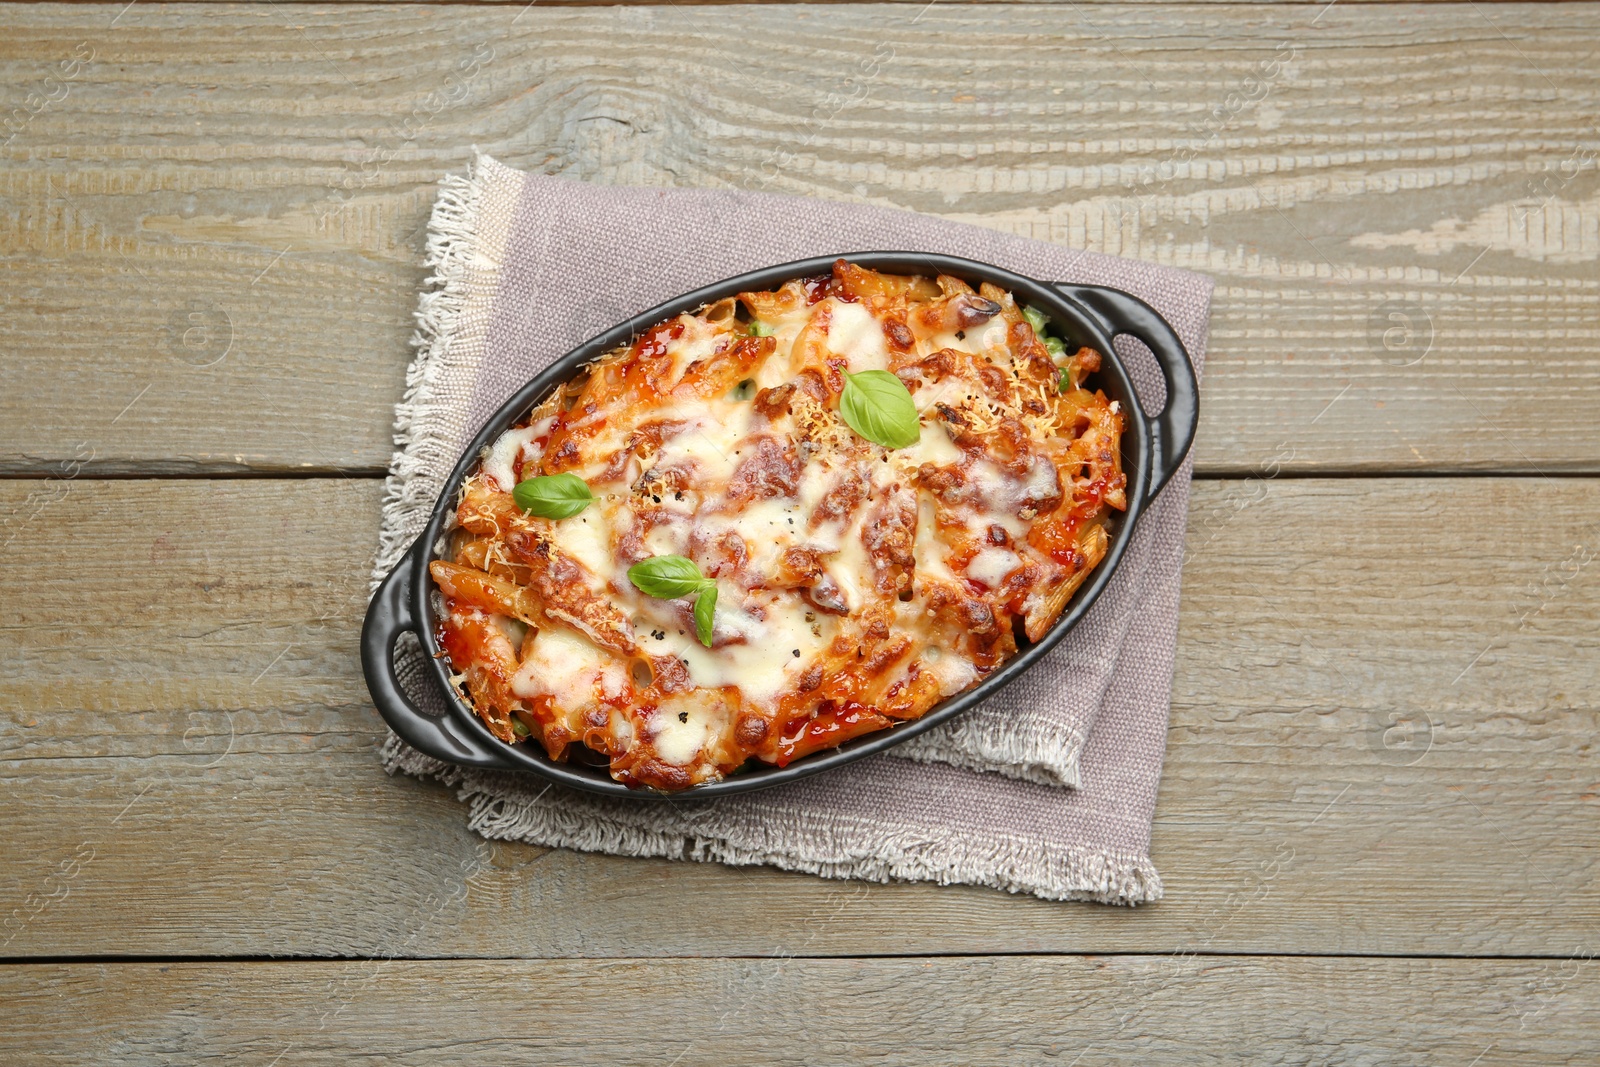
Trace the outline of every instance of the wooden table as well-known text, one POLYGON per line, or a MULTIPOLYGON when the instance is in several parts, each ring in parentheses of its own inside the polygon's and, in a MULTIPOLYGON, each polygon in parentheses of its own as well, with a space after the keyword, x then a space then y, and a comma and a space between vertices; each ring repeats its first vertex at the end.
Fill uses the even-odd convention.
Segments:
POLYGON ((6 4, 0 167, 0 502, 7 664, 0 676, 0 1063, 826 1064, 1547 1064, 1600 1062, 1600 764, 1600 167, 1600 6, 1586 3, 1065 3, 595 7, 258 3, 6 4), (1135 910, 1048 903, 975 888, 844 883, 762 869, 622 859, 483 841, 443 787, 384 776, 355 650, 434 183, 477 145, 516 166, 598 182, 757 188, 899 205, 1217 277, 1171 726, 1153 847, 1167 899, 1135 910))

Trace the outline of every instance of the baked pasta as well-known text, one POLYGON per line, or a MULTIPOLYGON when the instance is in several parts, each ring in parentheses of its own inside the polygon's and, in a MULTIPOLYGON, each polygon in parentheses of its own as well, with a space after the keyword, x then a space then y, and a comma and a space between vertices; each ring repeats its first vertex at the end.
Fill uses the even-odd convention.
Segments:
POLYGON ((774 291, 743 293, 663 322, 598 360, 490 446, 461 490, 444 556, 429 567, 440 601, 438 636, 455 684, 501 742, 540 744, 551 758, 607 763, 613 778, 630 786, 672 792, 731 774, 751 759, 777 765, 922 715, 938 702, 973 686, 1046 631, 1107 550, 1109 514, 1127 507, 1119 444, 1126 414, 1084 383, 1102 357, 1086 347, 1069 354, 1038 314, 988 283, 976 291, 959 279, 885 275, 839 260, 829 275, 792 280, 774 291))

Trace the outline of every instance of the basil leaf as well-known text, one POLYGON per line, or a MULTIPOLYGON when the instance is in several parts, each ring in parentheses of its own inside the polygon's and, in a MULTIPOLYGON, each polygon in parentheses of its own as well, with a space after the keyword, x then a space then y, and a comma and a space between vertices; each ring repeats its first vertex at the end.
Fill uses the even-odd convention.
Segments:
POLYGON ((770 336, 776 333, 775 327, 757 320, 752 320, 749 325, 749 336, 760 337, 770 336))
POLYGON ((891 449, 908 447, 920 441, 920 429, 917 410, 909 391, 896 375, 884 370, 868 370, 855 374, 845 374, 846 382, 839 404, 840 415, 853 430, 865 439, 891 449))
POLYGON ((715 580, 703 576, 693 561, 681 555, 666 555, 647 558, 629 568, 628 575, 633 585, 646 595, 662 599, 673 599, 696 594, 693 612, 698 640, 707 647, 711 647, 714 615, 718 592, 715 580))
POLYGON ((694 604, 693 613, 698 638, 701 644, 709 648, 712 643, 714 612, 718 597, 718 588, 713 580, 706 580, 694 604))
POLYGON ((690 595, 700 590, 709 583, 692 560, 680 555, 665 555, 647 558, 629 567, 628 576, 633 585, 648 596, 664 599, 673 599, 690 595))
POLYGON ((1049 320, 1045 314, 1032 306, 1024 306, 1023 315, 1036 334, 1042 338, 1049 326, 1049 320))
POLYGON ((513 489, 514 501, 524 510, 536 516, 551 519, 561 519, 574 516, 583 511, 593 502, 594 498, 586 482, 575 474, 563 473, 555 475, 540 476, 520 482, 513 489))

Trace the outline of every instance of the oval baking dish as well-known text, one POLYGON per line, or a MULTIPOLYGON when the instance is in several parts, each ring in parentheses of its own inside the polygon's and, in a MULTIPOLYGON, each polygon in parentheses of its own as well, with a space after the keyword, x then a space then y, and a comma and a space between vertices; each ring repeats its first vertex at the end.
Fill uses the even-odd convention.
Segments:
POLYGON ((1138 518, 1186 457, 1197 422, 1197 380, 1187 354, 1171 326, 1137 297, 1109 288, 1036 281, 993 266, 949 256, 898 252, 845 254, 851 263, 887 274, 952 275, 974 286, 991 282, 1044 314, 1068 345, 1096 349, 1103 359, 1090 381, 1129 414, 1121 440, 1121 462, 1127 481, 1127 508, 1107 523, 1109 542, 1105 557, 1071 598, 1050 630, 971 688, 942 701, 920 717, 781 765, 760 765, 668 795, 630 787, 611 778, 604 765, 554 761, 534 745, 508 745, 495 738, 454 687, 438 641, 438 603, 428 565, 440 558, 459 490, 480 463, 484 448, 583 368, 662 321, 745 291, 775 289, 787 280, 829 273, 837 257, 831 256, 775 266, 731 278, 680 296, 618 325, 555 360, 501 407, 472 439, 446 483, 421 536, 380 584, 369 606, 362 635, 362 665, 375 705, 391 728, 411 746, 437 759, 462 766, 527 771, 561 785, 617 796, 726 795, 791 781, 879 752, 945 722, 1008 684, 1045 654, 1081 619, 1115 572, 1138 518), (395 640, 405 631, 416 634, 429 659, 433 681, 445 696, 447 712, 436 719, 417 708, 399 684, 395 669, 395 640), (1117 334, 1138 338, 1152 351, 1165 379, 1167 398, 1161 413, 1148 417, 1111 342, 1117 334))

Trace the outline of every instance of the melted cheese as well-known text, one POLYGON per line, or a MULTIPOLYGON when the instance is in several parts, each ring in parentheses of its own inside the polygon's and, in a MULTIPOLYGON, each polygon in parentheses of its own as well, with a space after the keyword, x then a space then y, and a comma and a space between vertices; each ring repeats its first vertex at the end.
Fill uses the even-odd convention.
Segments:
POLYGON ((990 590, 998 589, 1006 577, 1020 566, 1022 561, 1015 553, 1004 549, 994 548, 986 548, 979 551, 967 565, 966 571, 969 576, 985 585, 990 590))
POLYGON ((830 350, 846 358, 848 370, 853 373, 871 369, 882 370, 888 367, 888 349, 885 335, 879 322, 864 305, 830 299, 831 317, 826 344, 830 350))
POLYGON ((501 490, 510 492, 517 483, 515 464, 522 458, 528 446, 541 431, 536 425, 505 431, 488 449, 483 458, 483 469, 496 483, 501 490))
POLYGON ((658 756, 667 763, 681 766, 690 763, 703 748, 709 734, 707 718, 698 708, 684 711, 682 719, 676 714, 659 710, 653 715, 651 722, 651 739, 658 756))
POLYGON ((844 590, 847 604, 852 612, 860 610, 873 589, 871 561, 863 535, 865 519, 863 515, 839 541, 835 549, 826 557, 825 570, 844 590))
MULTIPOLYGON (((741 457, 741 444, 749 432, 751 406, 746 403, 710 400, 706 405, 712 411, 700 410, 682 420, 686 424, 664 441, 655 465, 664 468, 693 467, 697 482, 723 483, 731 476, 741 457)), ((676 410, 670 410, 662 417, 675 422, 676 410)))
POLYGON ((540 630, 533 643, 532 651, 519 667, 511 682, 512 690, 520 697, 550 696, 559 705, 583 708, 593 702, 603 673, 610 667, 613 671, 621 670, 607 663, 610 657, 585 637, 563 626, 553 625, 540 630))
POLYGON ((589 508, 581 515, 566 521, 553 523, 550 535, 552 541, 568 555, 579 563, 592 575, 604 581, 614 573, 618 565, 608 514, 605 509, 589 508))
POLYGON ((665 352, 672 362, 668 381, 677 383, 693 363, 710 357, 715 351, 721 334, 713 326, 694 316, 681 315, 678 320, 684 327, 681 334, 667 343, 665 352))
POLYGON ((971 662, 961 657, 946 655, 936 646, 930 646, 925 650, 919 662, 922 669, 935 675, 939 679, 941 696, 951 696, 968 688, 977 682, 977 673, 971 662))
POLYGON ((964 454, 955 444, 941 424, 924 420, 921 426, 919 441, 911 447, 897 451, 894 456, 895 465, 902 470, 913 471, 925 463, 941 466, 956 464, 962 461, 964 454))
POLYGON ((931 352, 947 348, 979 355, 996 353, 1007 354, 1006 327, 1002 319, 994 319, 989 322, 969 329, 936 333, 929 340, 928 347, 931 352))
POLYGON ((916 532, 915 551, 918 564, 918 575, 925 579, 930 578, 949 585, 959 585, 959 579, 948 567, 946 546, 938 539, 936 522, 937 508, 933 500, 924 498, 919 501, 919 518, 916 532))
POLYGON ((790 687, 816 653, 827 645, 837 624, 828 616, 818 616, 803 604, 766 605, 766 618, 752 625, 735 622, 734 628, 747 630, 743 640, 710 650, 702 646, 690 635, 673 651, 684 661, 695 684, 708 688, 738 686, 747 704, 770 711, 777 697, 790 687), (815 624, 805 620, 808 613, 819 619, 815 624))

